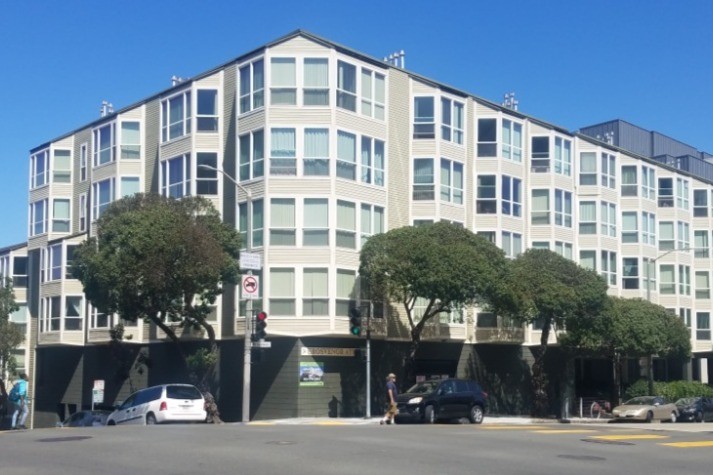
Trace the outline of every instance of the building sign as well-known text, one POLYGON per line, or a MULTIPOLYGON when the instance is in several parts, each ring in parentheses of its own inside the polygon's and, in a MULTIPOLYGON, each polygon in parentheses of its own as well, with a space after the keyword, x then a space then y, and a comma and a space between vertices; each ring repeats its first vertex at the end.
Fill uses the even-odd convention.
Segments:
POLYGON ((301 356, 323 356, 346 357, 355 357, 355 348, 340 348, 318 347, 301 347, 301 356))
POLYGON ((299 386, 324 386, 323 375, 324 377, 324 367, 322 362, 300 362, 299 367, 299 386))

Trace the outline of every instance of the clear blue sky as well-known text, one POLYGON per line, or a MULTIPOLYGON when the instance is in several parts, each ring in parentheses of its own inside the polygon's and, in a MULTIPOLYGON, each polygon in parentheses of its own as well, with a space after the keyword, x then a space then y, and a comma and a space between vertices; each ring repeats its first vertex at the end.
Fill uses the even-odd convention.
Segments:
POLYGON ((617 117, 673 137, 713 154, 713 1, 615 0, 511 0, 507 1, 455 0, 450 2, 387 0, 283 0, 267 2, 228 0, 173 1, 151 0, 124 0, 120 2, 25 0, 0 2, 0 243, 0 247, 25 241, 27 234, 28 168, 29 150, 98 118, 101 100, 107 99, 119 109, 169 87, 171 75, 191 77, 300 28, 378 58, 400 49, 405 50, 407 69, 499 103, 504 92, 515 91, 522 112, 571 130, 617 117))

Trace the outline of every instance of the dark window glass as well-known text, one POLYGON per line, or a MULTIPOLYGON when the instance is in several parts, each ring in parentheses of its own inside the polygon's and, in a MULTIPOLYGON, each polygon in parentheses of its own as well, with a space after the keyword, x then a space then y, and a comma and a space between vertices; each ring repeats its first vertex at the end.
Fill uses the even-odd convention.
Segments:
POLYGON ((202 398, 202 396, 198 389, 192 386, 171 386, 166 386, 166 397, 172 399, 191 399, 193 400, 202 398))

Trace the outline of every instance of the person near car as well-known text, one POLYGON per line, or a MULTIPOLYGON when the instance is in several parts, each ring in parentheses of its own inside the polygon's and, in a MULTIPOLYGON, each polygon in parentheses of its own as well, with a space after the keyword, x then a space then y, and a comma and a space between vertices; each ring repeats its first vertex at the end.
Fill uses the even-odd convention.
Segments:
POLYGON ((381 425, 388 424, 392 424, 398 411, 397 408, 396 397, 398 394, 398 390, 395 381, 396 381, 396 377, 394 373, 390 373, 386 378, 387 406, 386 412, 380 423, 381 425))
POLYGON ((20 379, 16 382, 10 393, 10 400, 15 406, 12 418, 12 429, 26 429, 25 425, 28 414, 27 391, 27 384, 28 376, 24 372, 19 375, 20 379))

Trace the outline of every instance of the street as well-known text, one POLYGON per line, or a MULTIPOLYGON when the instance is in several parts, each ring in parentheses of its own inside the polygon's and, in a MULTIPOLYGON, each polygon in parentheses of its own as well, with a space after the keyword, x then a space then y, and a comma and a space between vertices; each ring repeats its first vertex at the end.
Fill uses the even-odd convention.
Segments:
POLYGON ((197 473, 261 475, 289 473, 294 475, 404 473, 411 475, 468 473, 480 475, 489 474, 607 475, 634 474, 709 474, 713 444, 713 424, 507 424, 487 423, 482 425, 456 424, 380 426, 374 423, 340 426, 338 420, 305 424, 279 424, 263 422, 249 424, 141 426, 76 429, 45 429, 0 433, 0 471, 3 475, 36 474, 193 474, 197 473))

